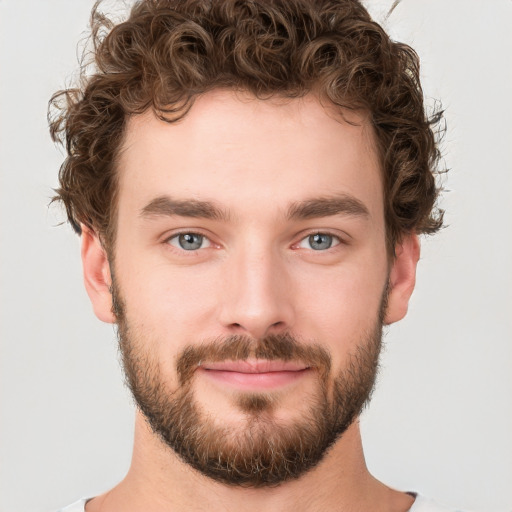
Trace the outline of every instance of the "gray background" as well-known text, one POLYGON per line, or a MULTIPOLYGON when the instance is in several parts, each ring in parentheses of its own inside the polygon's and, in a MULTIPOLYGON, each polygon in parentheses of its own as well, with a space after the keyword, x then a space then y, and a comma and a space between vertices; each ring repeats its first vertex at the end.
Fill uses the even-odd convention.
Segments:
MULTIPOLYGON (((388 331, 378 390, 363 420, 364 443, 370 470, 386 483, 405 490, 416 490, 459 508, 484 512, 510 512, 512 508, 512 412, 511 389, 512 223, 511 92, 512 76, 511 1, 404 0, 385 23, 394 38, 411 43, 421 56, 426 98, 441 98, 447 111, 448 131, 444 145, 449 175, 442 204, 447 210, 448 229, 424 243, 418 281, 408 317, 388 331)), ((91 0, 0 0, 0 97, 1 235, 0 476, 0 511, 5 512, 45 511, 55 509, 84 495, 93 495, 114 485, 124 475, 130 460, 133 410, 130 399, 122 383, 113 328, 96 321, 83 288, 79 256, 79 241, 66 226, 56 226, 64 217, 57 208, 46 208, 63 155, 50 142, 45 119, 48 96, 67 82, 76 68, 76 44, 86 29, 91 0)), ((376 19, 382 21, 392 1, 367 2, 376 19)))

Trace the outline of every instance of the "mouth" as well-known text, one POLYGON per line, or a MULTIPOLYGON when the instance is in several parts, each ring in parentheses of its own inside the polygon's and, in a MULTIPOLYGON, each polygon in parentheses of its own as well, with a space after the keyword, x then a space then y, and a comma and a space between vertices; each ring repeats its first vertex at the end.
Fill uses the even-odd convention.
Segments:
POLYGON ((259 390, 269 390, 285 386, 295 382, 309 373, 313 369, 309 366, 299 362, 281 361, 259 360, 255 360, 236 361, 206 362, 199 365, 198 370, 204 376, 217 382, 237 388, 256 391, 259 390))

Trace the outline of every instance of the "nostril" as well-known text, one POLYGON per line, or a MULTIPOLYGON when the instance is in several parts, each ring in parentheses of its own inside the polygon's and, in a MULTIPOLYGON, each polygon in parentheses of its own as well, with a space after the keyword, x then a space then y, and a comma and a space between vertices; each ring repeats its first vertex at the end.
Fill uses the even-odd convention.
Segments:
POLYGON ((240 333, 245 331, 246 330, 241 323, 231 323, 229 326, 229 327, 233 332, 240 333))

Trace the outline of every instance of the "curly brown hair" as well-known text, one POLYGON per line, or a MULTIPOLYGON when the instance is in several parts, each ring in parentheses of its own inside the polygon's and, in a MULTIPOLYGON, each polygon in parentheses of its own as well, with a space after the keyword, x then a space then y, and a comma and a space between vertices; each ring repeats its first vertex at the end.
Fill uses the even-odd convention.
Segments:
POLYGON ((368 112, 376 137, 384 178, 385 216, 389 252, 405 233, 434 233, 441 227, 443 212, 436 207, 438 192, 435 176, 440 156, 435 131, 441 117, 440 111, 428 116, 425 110, 419 76, 419 58, 408 45, 392 41, 357 0, 140 0, 132 7, 128 20, 115 25, 94 6, 91 17, 95 72, 87 77, 82 73, 80 86, 55 93, 50 101, 49 118, 52 139, 64 143, 68 154, 59 172, 60 184, 55 198, 65 205, 69 222, 79 234, 81 223, 99 233, 107 248, 114 243, 116 220, 116 157, 122 143, 127 117, 153 109, 158 117, 171 123, 185 116, 198 95, 216 88, 228 88, 247 91, 261 99, 277 96, 292 98, 300 97, 312 91, 341 109, 363 109, 368 112))

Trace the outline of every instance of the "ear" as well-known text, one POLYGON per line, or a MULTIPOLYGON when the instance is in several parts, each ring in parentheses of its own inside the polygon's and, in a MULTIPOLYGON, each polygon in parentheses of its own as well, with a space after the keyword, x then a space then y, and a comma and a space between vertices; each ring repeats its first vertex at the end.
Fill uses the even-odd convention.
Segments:
POLYGON ((420 243, 417 234, 409 234, 404 236, 402 240, 395 248, 395 258, 391 268, 389 279, 389 292, 386 313, 384 319, 384 323, 388 325, 398 321, 405 317, 408 309, 409 300, 415 287, 416 275, 416 269, 420 254, 420 243))
POLYGON ((101 243, 97 234, 86 226, 82 225, 82 237, 81 253, 85 287, 93 306, 94 312, 99 319, 108 323, 116 323, 116 318, 112 311, 112 299, 110 288, 112 283, 109 263, 106 252, 101 243))

